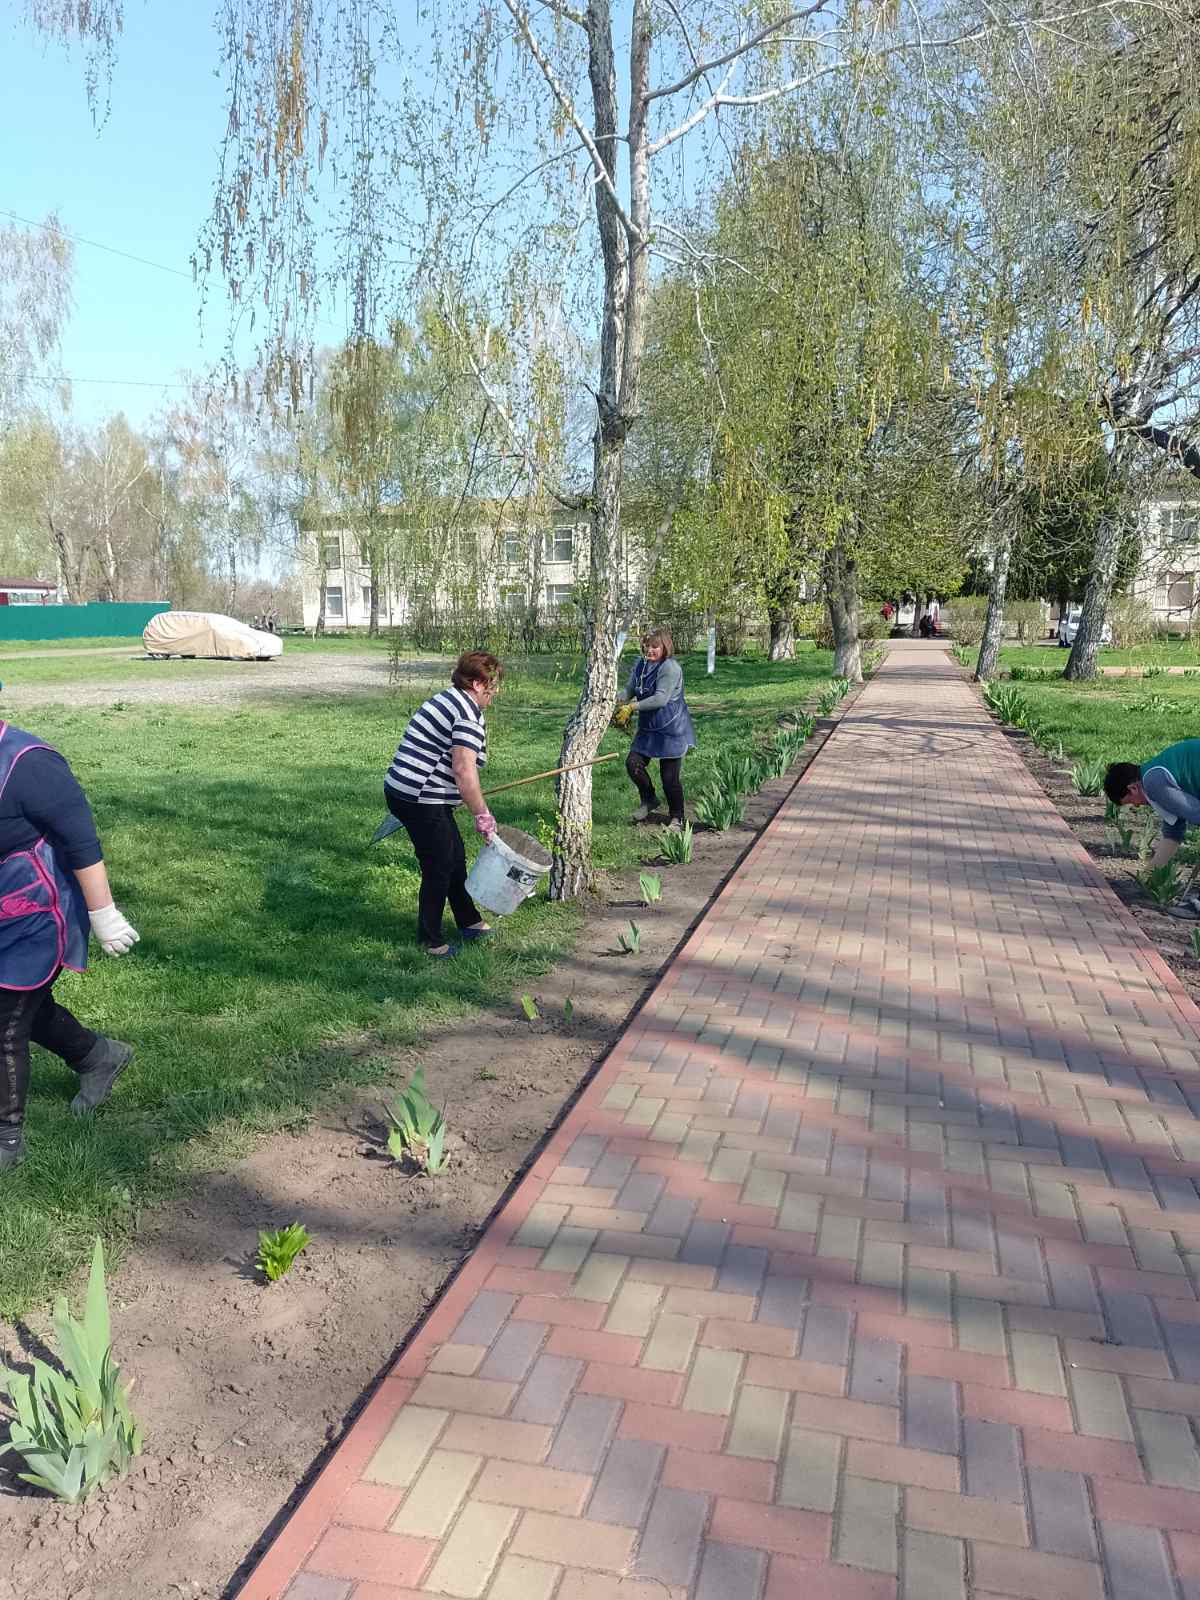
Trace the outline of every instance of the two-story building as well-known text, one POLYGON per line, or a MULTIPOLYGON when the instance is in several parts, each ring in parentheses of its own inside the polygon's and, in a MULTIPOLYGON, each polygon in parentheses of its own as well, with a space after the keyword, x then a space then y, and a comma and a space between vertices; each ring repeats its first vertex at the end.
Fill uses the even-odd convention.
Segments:
MULTIPOLYGON (((378 585, 378 616, 381 626, 402 626, 423 609, 443 613, 466 603, 479 614, 507 612, 551 617, 568 606, 578 583, 588 574, 591 524, 576 511, 559 508, 521 520, 497 506, 475 502, 444 528, 419 526, 403 512, 388 513, 377 522, 372 540, 367 541, 329 514, 301 517, 298 530, 304 627, 314 629, 322 615, 326 629, 365 627, 370 623, 374 585, 378 585)), ((623 535, 622 559, 626 592, 636 602, 644 587, 644 562, 638 546, 623 535)))
POLYGON ((1132 585, 1132 594, 1152 607, 1157 624, 1176 632, 1191 631, 1200 621, 1200 485, 1182 477, 1177 488, 1158 496, 1142 510, 1143 535, 1141 561, 1132 585))

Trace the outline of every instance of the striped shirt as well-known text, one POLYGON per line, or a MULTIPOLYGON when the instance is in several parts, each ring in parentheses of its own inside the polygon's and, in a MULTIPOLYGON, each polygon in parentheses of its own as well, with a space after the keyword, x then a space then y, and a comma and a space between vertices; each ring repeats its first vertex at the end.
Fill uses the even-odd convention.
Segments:
POLYGON ((433 805, 455 805, 461 798, 452 767, 452 751, 456 747, 474 750, 479 768, 487 763, 486 729, 482 712, 471 696, 451 686, 425 702, 412 716, 385 778, 385 785, 406 800, 433 805))

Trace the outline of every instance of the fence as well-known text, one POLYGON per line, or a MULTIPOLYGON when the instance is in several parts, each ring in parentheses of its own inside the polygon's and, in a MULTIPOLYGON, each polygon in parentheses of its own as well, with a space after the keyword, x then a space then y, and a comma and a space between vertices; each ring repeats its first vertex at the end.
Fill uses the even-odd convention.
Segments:
POLYGON ((151 617, 170 609, 170 602, 118 603, 93 602, 82 605, 16 605, 0 606, 0 641, 52 641, 70 638, 105 638, 122 639, 139 637, 151 617))

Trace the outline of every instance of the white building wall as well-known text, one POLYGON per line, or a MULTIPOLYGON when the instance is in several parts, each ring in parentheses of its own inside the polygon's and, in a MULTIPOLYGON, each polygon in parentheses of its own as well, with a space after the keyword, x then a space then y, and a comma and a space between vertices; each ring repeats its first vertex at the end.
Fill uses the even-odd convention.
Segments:
MULTIPOLYGON (((484 605, 497 612, 509 606, 524 613, 531 603, 533 584, 537 582, 537 610, 546 616, 566 606, 572 589, 588 571, 589 526, 564 519, 541 531, 542 547, 535 560, 529 530, 515 529, 497 535, 493 527, 479 529, 479 568, 485 575, 484 605)), ((314 628, 320 615, 321 545, 325 550, 326 587, 325 626, 329 629, 367 627, 370 619, 370 571, 357 552, 353 533, 346 530, 302 528, 300 536, 303 619, 305 628, 314 628)), ((409 595, 399 588, 379 595, 379 613, 381 626, 400 626, 409 618, 409 595)), ((435 603, 449 605, 449 592, 435 589, 435 603)))

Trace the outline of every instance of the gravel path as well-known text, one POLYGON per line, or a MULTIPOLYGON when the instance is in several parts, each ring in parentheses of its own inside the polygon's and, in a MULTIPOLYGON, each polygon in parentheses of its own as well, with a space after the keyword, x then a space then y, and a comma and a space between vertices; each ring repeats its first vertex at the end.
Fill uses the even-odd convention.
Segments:
MULTIPOLYGON (((144 678, 125 671, 118 679, 88 676, 71 683, 22 683, 14 676, 4 678, 4 701, 13 708, 36 705, 109 706, 115 701, 208 706, 309 697, 319 698, 387 691, 390 683, 387 655, 364 652, 351 654, 313 654, 265 662, 144 660, 144 678)), ((407 689, 443 684, 448 674, 447 663, 434 658, 407 662, 403 687, 407 689)))

